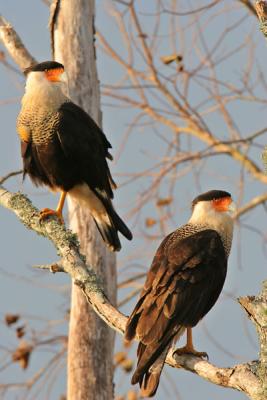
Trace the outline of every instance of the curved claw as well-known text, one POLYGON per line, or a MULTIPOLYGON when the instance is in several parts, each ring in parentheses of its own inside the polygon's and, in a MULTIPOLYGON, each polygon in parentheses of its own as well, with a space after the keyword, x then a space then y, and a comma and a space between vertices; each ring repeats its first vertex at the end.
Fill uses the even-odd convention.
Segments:
POLYGON ((61 212, 47 208, 45 208, 40 211, 40 221, 42 221, 49 217, 50 216, 56 216, 61 224, 64 224, 64 220, 61 212))
POLYGON ((201 358, 205 357, 207 360, 208 362, 209 358, 209 357, 207 353, 205 352, 199 352, 197 351, 193 348, 187 347, 189 346, 184 346, 184 347, 176 349, 173 353, 173 355, 178 354, 176 355, 180 356, 185 354, 190 355, 201 358))

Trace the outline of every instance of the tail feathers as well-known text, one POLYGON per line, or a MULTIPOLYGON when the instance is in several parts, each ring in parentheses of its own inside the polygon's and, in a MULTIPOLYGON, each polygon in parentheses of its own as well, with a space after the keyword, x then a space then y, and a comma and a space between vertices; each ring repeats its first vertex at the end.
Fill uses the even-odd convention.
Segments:
POLYGON ((162 341, 155 340, 154 343, 147 345, 139 341, 137 352, 138 360, 137 367, 132 377, 131 383, 134 384, 139 383, 141 389, 141 393, 142 397, 150 397, 154 396, 157 390, 161 374, 165 361, 167 355, 169 350, 173 346, 183 333, 185 328, 181 326, 175 331, 173 332, 170 331, 162 341))
POLYGON ((118 231, 129 240, 133 239, 132 238, 132 234, 126 225, 119 216, 114 209, 110 199, 109 199, 101 193, 97 192, 96 194, 98 198, 101 202, 105 210, 103 214, 103 208, 101 213, 97 212, 93 214, 94 219, 101 235, 103 239, 112 251, 120 251, 121 247, 120 241, 118 235, 118 231))
POLYGON ((121 249, 121 245, 116 228, 112 225, 110 225, 106 222, 102 220, 96 220, 94 217, 94 220, 99 231, 104 241, 107 245, 111 251, 118 251, 121 249))
POLYGON ((138 366, 132 378, 131 383, 134 384, 139 383, 141 390, 141 397, 153 397, 157 390, 159 383, 161 374, 165 361, 168 351, 170 346, 167 346, 163 352, 149 368, 147 371, 139 371, 138 366))
POLYGON ((132 240, 133 237, 131 232, 124 222, 123 221, 119 216, 113 208, 110 214, 111 215, 109 215, 115 227, 123 236, 129 240, 132 240))
POLYGON ((161 364, 161 366, 160 371, 151 371, 153 372, 148 371, 145 375, 143 381, 141 385, 141 396, 144 397, 153 397, 155 394, 157 390, 159 383, 162 370, 164 364, 164 360, 161 364))
POLYGON ((113 208, 107 212, 104 218, 98 218, 94 215, 94 219, 98 229, 105 243, 107 244, 111 251, 119 251, 121 248, 121 244, 118 235, 118 231, 122 233, 128 240, 132 240, 132 234, 126 225, 118 215, 113 208))

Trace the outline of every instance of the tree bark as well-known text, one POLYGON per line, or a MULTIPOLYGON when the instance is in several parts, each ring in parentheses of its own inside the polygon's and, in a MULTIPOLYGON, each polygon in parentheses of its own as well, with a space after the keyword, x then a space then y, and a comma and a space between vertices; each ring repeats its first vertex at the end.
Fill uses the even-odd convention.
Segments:
MULTIPOLYGON (((80 289, 73 283, 72 293, 69 332, 68 355, 68 400, 74 400, 111 400, 113 396, 113 359, 114 333, 93 311, 80 289)), ((88 112, 97 123, 101 126, 100 98, 99 85, 96 68, 96 59, 94 43, 94 0, 63 0, 52 3, 50 25, 53 50, 55 60, 63 63, 67 71, 69 84, 69 94, 72 100, 88 112)), ((116 273, 115 256, 107 250, 97 230, 94 222, 86 210, 83 210, 69 200, 69 216, 70 228, 77 233, 81 244, 81 251, 86 257, 88 264, 93 266, 98 275, 102 279, 105 291, 112 303, 115 304, 116 298, 116 273)))

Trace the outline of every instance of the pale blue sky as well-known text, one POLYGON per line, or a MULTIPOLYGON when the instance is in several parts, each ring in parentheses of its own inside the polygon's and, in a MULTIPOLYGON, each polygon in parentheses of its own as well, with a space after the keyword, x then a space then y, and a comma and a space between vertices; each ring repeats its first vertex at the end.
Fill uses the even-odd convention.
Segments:
MULTIPOLYGON (((51 275, 32 271, 31 265, 52 262, 57 258, 55 250, 46 240, 25 229, 9 211, 0 208, 0 220, 2 225, 0 274, 1 316, 6 312, 24 313, 32 328, 31 316, 38 316, 41 321, 33 321, 36 327, 43 327, 42 318, 61 319, 68 308, 68 291, 69 279, 61 275, 51 275)), ((210 361, 222 367, 257 358, 257 340, 253 327, 246 320, 238 304, 224 295, 205 319, 195 330, 197 348, 209 353, 210 361), (206 329, 234 356, 228 355, 216 347, 206 335, 206 329), (249 331, 250 339, 245 331, 249 331)), ((233 250, 230 258, 225 293, 232 293, 237 296, 257 293, 266 274, 266 214, 261 206, 242 221, 265 232, 265 244, 257 233, 244 229, 240 237, 236 228, 233 250), (241 240, 241 252, 236 251, 238 241, 241 240)), ((0 63, 0 117, 1 123, 0 176, 21 167, 20 151, 15 129, 15 122, 24 85, 24 79, 21 75, 11 72, 0 63)), ((49 8, 41 1, 1 0, 0 11, 13 25, 32 54, 39 61, 50 59, 48 24, 49 8)), ((176 184, 176 203, 173 207, 173 221, 169 225, 172 230, 186 221, 190 213, 190 202, 199 192, 212 188, 228 189, 235 199, 238 193, 238 176, 235 172, 234 165, 226 155, 209 162, 209 167, 200 180, 200 188, 195 185, 194 176, 190 174, 179 179, 176 184), (217 177, 222 169, 225 176, 217 177)), ((174 384, 183 400, 201 399, 232 400, 246 399, 241 393, 215 386, 185 371, 175 371, 166 366, 156 400, 166 399, 166 392, 174 384), (171 375, 172 383, 168 380, 171 375)), ((138 127, 130 139, 120 160, 110 167, 119 184, 127 179, 120 174, 140 170, 151 163, 150 157, 160 155, 162 142, 151 133, 149 127, 138 127)), ((141 234, 144 229, 144 217, 157 215, 154 203, 148 203, 136 225, 133 219, 128 222, 133 228, 134 242, 123 241, 123 250, 118 256, 119 267, 128 267, 128 272, 136 271, 134 264, 148 267, 159 240, 143 242, 141 234), (138 254, 142 249, 144 256, 138 254)), ((113 155, 117 152, 127 126, 135 114, 136 110, 112 108, 104 105, 112 101, 102 98, 103 124, 104 130, 113 145, 113 155)), ((244 137, 266 125, 266 105, 242 104, 237 102, 231 110, 235 115, 244 137)), ((225 40, 225 46, 229 46, 242 35, 251 34, 255 45, 256 64, 266 65, 267 48, 263 36, 258 32, 256 18, 249 16, 238 31, 225 40)), ((109 13, 109 1, 97 1, 97 12, 96 25, 118 50, 123 53, 123 46, 114 20, 109 13)), ((149 184, 149 178, 124 186, 116 192, 116 206, 125 217, 137 201, 139 193, 149 184)), ((33 188, 27 180, 23 185, 20 178, 13 178, 5 185, 12 190, 24 190, 38 207, 55 206, 57 199, 45 190, 33 188)), ((23 373, 17 364, 0 373, 0 383, 23 380, 32 375, 33 371, 52 355, 44 350, 32 356, 30 368, 23 373)), ((101 84, 113 83, 121 76, 121 70, 99 50, 97 56, 99 76, 101 84)), ((222 64, 223 74, 227 74, 229 82, 240 84, 240 73, 244 67, 245 53, 231 63, 222 64)), ((55 399, 65 392, 65 374, 61 373, 50 395, 45 391, 38 394, 38 399, 55 399)), ((266 190, 263 186, 246 177, 246 182, 243 203, 266 190)), ((0 336, 0 345, 5 344, 12 349, 17 342, 13 333, 1 323, 0 336)), ((129 386, 130 375, 120 375, 116 377, 116 394, 123 394, 129 386)), ((210 41, 214 40, 212 33, 222 31, 232 21, 230 17, 216 26, 211 26, 210 41)), ((209 119, 210 126, 224 135, 223 126, 218 116, 209 119)), ((22 399, 12 391, 5 398, 9 400, 22 399)), ((170 51, 163 39, 161 44, 163 56, 170 51)), ((261 166, 260 153, 254 150, 255 161, 261 166)), ((143 22, 147 24, 147 32, 153 28, 148 24, 149 18, 144 16, 143 22)), ((201 92, 193 92, 194 100, 201 98, 201 92)), ((266 92, 259 87, 258 92, 265 100, 266 92)), ((241 8, 235 11, 241 17, 245 14, 241 8)), ((66 324, 57 331, 66 332, 66 324)), ((123 311, 128 314, 131 309, 123 307, 123 311)), ((168 30, 163 21, 162 32, 168 30)), ((164 128, 159 126, 160 132, 165 134, 164 128)), ((160 194, 164 197, 164 185, 160 194)), ((146 11, 150 7, 146 1, 146 11)), ((181 2, 185 10, 186 2, 181 2)), ((264 143, 265 137, 258 142, 264 143)), ((190 62, 194 63, 193 55, 190 62)))

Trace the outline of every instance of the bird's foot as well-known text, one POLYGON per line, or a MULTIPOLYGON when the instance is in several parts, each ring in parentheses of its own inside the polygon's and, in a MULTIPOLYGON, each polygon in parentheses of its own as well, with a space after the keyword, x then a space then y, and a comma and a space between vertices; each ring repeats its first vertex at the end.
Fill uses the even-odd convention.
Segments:
POLYGON ((40 211, 40 221, 42 221, 46 219, 50 216, 56 216, 61 224, 64 224, 64 220, 61 212, 47 208, 45 208, 40 211))
POLYGON ((209 359, 208 354, 205 352, 200 352, 196 351, 193 347, 189 346, 184 346, 184 347, 176 349, 173 353, 173 357, 175 355, 179 356, 187 354, 188 355, 192 355, 196 357, 209 359))

